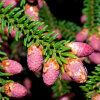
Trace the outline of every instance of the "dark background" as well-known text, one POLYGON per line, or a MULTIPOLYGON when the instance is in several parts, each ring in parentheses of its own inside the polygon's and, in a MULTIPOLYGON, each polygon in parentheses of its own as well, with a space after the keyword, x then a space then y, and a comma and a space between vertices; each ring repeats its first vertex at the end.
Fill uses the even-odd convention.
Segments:
POLYGON ((63 20, 64 19, 77 23, 79 25, 81 25, 80 20, 80 18, 82 14, 81 11, 82 13, 83 4, 83 0, 46 0, 46 1, 49 6, 52 13, 58 18, 63 20))

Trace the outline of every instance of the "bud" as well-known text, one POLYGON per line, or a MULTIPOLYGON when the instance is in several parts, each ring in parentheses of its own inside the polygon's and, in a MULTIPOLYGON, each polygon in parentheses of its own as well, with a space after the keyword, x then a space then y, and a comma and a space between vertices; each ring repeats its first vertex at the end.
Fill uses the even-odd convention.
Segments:
POLYGON ((61 40, 62 36, 62 33, 57 29, 52 30, 56 32, 51 36, 53 36, 58 33, 60 34, 56 37, 56 38, 60 40, 61 40))
POLYGON ((37 0, 28 0, 29 3, 33 3, 37 0))
POLYGON ((63 95, 57 100, 72 100, 72 98, 76 95, 73 93, 68 93, 63 95))
POLYGON ((2 36, 0 34, 0 40, 2 40, 2 36))
MULTIPOLYGON (((17 29, 17 26, 14 31, 13 27, 12 25, 11 32, 11 37, 14 38, 15 38, 17 29)), ((7 25, 4 29, 5 34, 9 37, 8 28, 8 27, 7 25)), ((22 32, 21 34, 21 38, 23 36, 22 32)))
POLYGON ((100 100, 100 94, 95 94, 93 95, 91 100, 100 100))
POLYGON ((57 78, 59 73, 59 65, 57 61, 55 60, 57 59, 49 59, 45 64, 44 62, 43 73, 43 80, 45 84, 49 86, 52 85, 53 85, 57 78))
POLYGON ((25 87, 18 83, 14 82, 9 82, 5 84, 4 87, 4 91, 7 96, 15 98, 23 98, 27 93, 27 91, 25 87))
POLYGON ((32 85, 32 81, 28 78, 27 77, 24 81, 24 85, 29 91, 31 89, 32 85))
POLYGON ((38 4, 38 8, 40 9, 43 8, 44 2, 44 0, 37 0, 38 4))
POLYGON ((42 46, 38 46, 35 44, 31 45, 28 49, 27 60, 28 68, 34 72, 39 71, 42 69, 43 57, 43 51, 42 46))
POLYGON ((76 41, 80 42, 84 42, 88 37, 88 35, 89 29, 83 28, 85 29, 83 29, 79 32, 78 33, 76 36, 76 41))
POLYGON ((12 60, 8 60, 10 59, 6 60, 3 60, 0 64, 0 66, 2 66, 6 69, 2 70, 7 73, 10 73, 12 75, 21 73, 21 72, 23 69, 22 65, 16 61, 12 60))
POLYGON ((65 59, 67 60, 68 64, 63 64, 63 66, 66 72, 72 79, 78 83, 82 83, 86 82, 87 78, 87 73, 84 67, 82 62, 78 59, 70 58, 65 59))
POLYGON ((86 23, 85 19, 88 17, 84 14, 83 14, 80 19, 82 24, 85 24, 86 23))
POLYGON ((68 72, 64 72, 64 74, 63 72, 61 78, 68 81, 72 81, 71 77, 66 73, 68 72))
POLYGON ((79 57, 82 57, 90 55, 93 51, 94 51, 92 47, 85 43, 77 42, 71 42, 65 45, 65 46, 73 48, 71 50, 73 54, 79 57))
POLYGON ((39 14, 37 6, 32 6, 28 4, 26 4, 25 7, 25 12, 24 10, 25 15, 30 15, 28 18, 35 16, 34 17, 32 20, 32 21, 39 20, 39 14))
MULTIPOLYGON (((38 27, 39 30, 43 29, 44 25, 42 25, 38 27)), ((41 22, 40 20, 39 22, 41 22)))
POLYGON ((4 5, 2 6, 6 7, 11 4, 13 5, 13 8, 16 7, 19 2, 19 0, 0 0, 2 1, 0 2, 5 1, 4 5))
POLYGON ((88 42, 89 40, 89 44, 94 50, 99 51, 100 51, 100 39, 99 35, 95 34, 93 34, 89 37, 88 42))
POLYGON ((98 52, 93 52, 89 57, 89 58, 91 61, 92 62, 95 64, 100 64, 100 53, 98 52))

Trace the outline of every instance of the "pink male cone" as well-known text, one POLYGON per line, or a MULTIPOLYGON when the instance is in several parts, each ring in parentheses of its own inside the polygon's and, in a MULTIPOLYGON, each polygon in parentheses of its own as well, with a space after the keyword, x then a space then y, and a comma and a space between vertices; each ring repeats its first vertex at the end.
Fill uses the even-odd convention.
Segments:
POLYGON ((36 72, 41 70, 42 69, 43 57, 43 51, 42 46, 38 46, 35 44, 31 45, 28 49, 27 60, 28 67, 31 71, 36 72))
POLYGON ((33 3, 37 0, 26 0, 30 3, 33 3))
POLYGON ((84 42, 88 37, 88 35, 89 29, 83 28, 85 29, 83 29, 79 32, 78 33, 76 36, 76 41, 80 42, 84 42))
POLYGON ((83 14, 80 19, 82 24, 85 24, 86 23, 85 19, 88 17, 84 14, 83 14))
POLYGON ((0 34, 0 40, 2 40, 2 36, 0 34))
MULTIPOLYGON (((11 37, 14 38, 15 38, 17 30, 17 26, 14 31, 13 27, 12 25, 11 32, 11 37)), ((4 30, 6 35, 9 37, 8 29, 7 25, 4 30)), ((21 37, 23 37, 23 34, 21 32, 21 37)))
POLYGON ((100 94, 95 94, 93 95, 91 100, 100 100, 100 94))
POLYGON ((59 65, 56 60, 57 59, 49 59, 45 64, 44 62, 43 73, 43 80, 45 84, 49 86, 52 85, 53 85, 57 78, 59 73, 59 65))
POLYGON ((89 44, 94 50, 99 51, 100 51, 100 36, 96 34, 93 34, 89 37, 88 42, 89 40, 89 44))
POLYGON ((3 60, 0 64, 0 66, 2 66, 6 69, 2 70, 7 73, 10 73, 12 75, 21 73, 21 72, 23 69, 22 65, 16 61, 12 60, 8 60, 10 59, 6 60, 3 60))
POLYGON ((29 90, 31 89, 32 85, 32 81, 28 78, 26 78, 24 82, 24 86, 29 90))
POLYGON ((87 79, 87 73, 84 67, 83 66, 82 62, 80 60, 71 58, 67 58, 67 60, 68 64, 63 64, 64 68, 67 73, 72 79, 78 83, 85 83, 87 79))
POLYGON ((71 50, 73 54, 79 57, 82 57, 90 55, 93 51, 94 51, 92 47, 85 43, 77 42, 71 42, 65 45, 65 46, 73 48, 71 50))
POLYGON ((68 93, 63 95, 57 100, 72 100, 72 98, 76 95, 73 93, 68 93))
POLYGON ((52 30, 56 32, 51 36, 53 36, 58 33, 60 34, 56 37, 56 38, 60 40, 61 40, 62 36, 62 33, 57 29, 52 30))
POLYGON ((28 18, 35 16, 34 17, 32 20, 32 21, 39 20, 39 14, 37 6, 32 6, 28 4, 26 4, 25 7, 25 12, 24 10, 25 15, 30 15, 28 18))
POLYGON ((10 83, 6 83, 4 86, 4 91, 7 96, 15 98, 23 98, 27 93, 27 91, 25 87, 18 83, 14 82, 8 82, 10 83))
POLYGON ((69 76, 67 72, 66 72, 62 73, 62 74, 61 78, 68 81, 72 81, 71 77, 69 76))
POLYGON ((2 6, 6 7, 11 4, 13 5, 13 8, 16 7, 19 2, 19 0, 0 0, 2 1, 0 2, 5 1, 4 5, 2 6))
POLYGON ((44 0, 37 0, 38 4, 38 8, 40 9, 43 8, 44 2, 44 0))
POLYGON ((89 57, 89 58, 91 61, 92 62, 95 64, 100 64, 100 53, 98 52, 93 52, 89 57))

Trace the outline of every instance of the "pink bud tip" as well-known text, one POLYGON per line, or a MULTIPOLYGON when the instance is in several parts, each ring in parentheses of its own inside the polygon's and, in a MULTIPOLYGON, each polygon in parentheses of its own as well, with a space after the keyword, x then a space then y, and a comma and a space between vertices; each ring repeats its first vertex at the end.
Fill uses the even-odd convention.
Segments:
POLYGON ((62 77, 61 75, 62 79, 69 81, 72 81, 71 77, 66 73, 68 72, 66 72, 62 73, 62 77))
POLYGON ((57 100, 72 100, 72 98, 76 95, 73 93, 68 93, 63 95, 57 100))
POLYGON ((80 19, 82 24, 85 24, 86 23, 85 19, 88 17, 84 14, 83 14, 80 19))
POLYGON ((21 73, 21 72, 23 69, 22 65, 16 61, 12 60, 8 60, 10 59, 6 60, 3 60, 0 64, 2 66, 6 69, 2 70, 7 73, 10 73, 12 75, 21 73))
POLYGON ((32 85, 32 81, 28 78, 26 78, 24 82, 24 86, 29 90, 31 89, 32 85))
POLYGON ((100 64, 100 53, 98 52, 93 52, 89 57, 89 58, 91 61, 92 62, 95 64, 100 64))
POLYGON ((5 1, 4 5, 2 6, 6 7, 11 4, 13 5, 13 8, 16 7, 16 6, 19 2, 19 0, 0 0, 2 1, 0 2, 5 1))
POLYGON ((82 62, 80 60, 71 58, 67 58, 67 60, 68 64, 63 64, 63 66, 67 74, 75 81, 79 83, 83 83, 86 82, 87 78, 87 73, 84 67, 82 62))
POLYGON ((4 91, 7 96, 15 98, 23 98, 27 93, 27 91, 25 87, 18 83, 14 82, 10 82, 4 85, 4 91))
MULTIPOLYGON (((13 27, 12 25, 11 32, 11 37, 14 38, 15 38, 17 29, 17 26, 14 31, 13 27)), ((4 30, 6 35, 9 37, 8 29, 7 25, 4 30)), ((21 37, 23 37, 23 34, 21 32, 21 37)))
POLYGON ((95 94, 93 95, 91 100, 100 100, 100 94, 95 94))
POLYGON ((56 37, 56 38, 60 40, 61 40, 62 36, 62 33, 57 29, 52 30, 56 32, 51 36, 53 36, 58 33, 60 34, 56 37))
POLYGON ((89 30, 85 28, 83 29, 79 32, 78 33, 76 36, 76 41, 80 42, 84 42, 88 37, 88 34, 89 30))
POLYGON ((39 9, 43 8, 44 2, 44 0, 37 0, 38 2, 38 7, 39 9))
POLYGON ((43 80, 45 84, 49 86, 52 85, 53 85, 57 78, 59 73, 59 65, 56 60, 57 59, 49 59, 45 64, 44 62, 43 73, 43 80))
POLYGON ((0 34, 0 40, 2 40, 2 36, 0 34))
POLYGON ((85 43, 77 42, 71 42, 65 45, 65 46, 73 48, 71 49, 73 54, 79 57, 82 57, 90 55, 93 51, 94 51, 92 47, 85 43))
POLYGON ((34 72, 39 71, 42 69, 43 57, 43 51, 42 46, 38 46, 35 44, 31 45, 28 49, 28 51, 27 58, 28 68, 34 72))
POLYGON ((95 34, 93 34, 89 37, 88 42, 89 40, 89 44, 94 50, 99 51, 100 51, 100 39, 99 35, 95 34))
POLYGON ((39 14, 37 6, 32 6, 28 4, 26 4, 25 7, 25 12, 24 10, 25 15, 30 15, 28 18, 35 16, 34 17, 32 20, 32 21, 39 20, 39 14))
POLYGON ((29 3, 33 3, 37 0, 28 0, 29 3))

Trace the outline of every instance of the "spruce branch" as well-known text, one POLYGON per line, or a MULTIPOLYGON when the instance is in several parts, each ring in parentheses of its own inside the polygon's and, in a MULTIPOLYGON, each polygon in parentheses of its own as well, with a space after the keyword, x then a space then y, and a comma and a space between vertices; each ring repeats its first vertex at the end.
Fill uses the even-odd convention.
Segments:
MULTIPOLYGON (((48 26, 47 25, 45 26, 40 30, 38 28, 45 23, 42 22, 42 23, 37 20, 35 21, 31 21, 31 19, 35 18, 33 17, 32 17, 28 19, 26 18, 29 16, 25 15, 24 14, 24 10, 19 8, 14 8, 13 10, 9 11, 8 7, 4 8, 2 7, 0 10, 1 16, 0 15, 1 19, 1 31, 4 35, 4 27, 7 26, 8 26, 8 31, 10 35, 11 31, 11 28, 13 24, 15 28, 16 26, 17 28, 17 30, 15 38, 17 42, 20 37, 22 32, 23 34, 24 32, 24 46, 28 47, 32 45, 34 43, 38 44, 36 45, 41 45, 43 46, 43 50, 45 58, 44 62, 45 61, 46 62, 49 58, 53 57, 54 58, 59 58, 60 56, 60 59, 56 61, 61 64, 60 62, 64 63, 66 62, 67 64, 66 60, 64 60, 66 57, 70 57, 74 58, 76 57, 72 54, 66 52, 68 51, 67 49, 64 51, 62 50, 66 48, 65 45, 66 44, 70 41, 68 40, 69 41, 63 40, 57 42, 56 36, 57 37, 59 33, 51 37, 51 35, 55 32, 51 32, 47 29, 48 26), (44 36, 43 33, 47 32, 48 31, 49 32, 48 34, 44 36), (8 10, 5 12, 5 10, 3 12, 2 9, 4 9, 8 10), (64 56, 63 53, 67 53, 67 54, 65 58, 65 54, 64 56), (11 20, 12 18, 13 22, 9 20, 11 20)), ((3 6, 3 2, 2 5, 3 6)))
POLYGON ((53 95, 54 93, 54 98, 56 98, 56 99, 65 94, 70 92, 71 88, 71 86, 70 86, 68 81, 57 79, 55 83, 52 87, 53 95))
POLYGON ((94 13, 95 7, 94 9, 95 3, 94 5, 95 1, 96 0, 84 0, 83 5, 84 5, 83 14, 85 14, 87 16, 86 20, 86 24, 85 22, 84 27, 89 28, 90 28, 90 30, 94 31, 95 23, 95 17, 94 13))
POLYGON ((83 11, 82 9, 83 14, 84 14, 88 17, 84 20, 87 22, 84 24, 84 28, 85 27, 90 29, 90 34, 91 34, 97 31, 96 28, 96 27, 100 25, 100 19, 99 21, 100 15, 100 6, 99 8, 100 4, 100 0, 84 0, 83 4, 84 6, 83 11))
POLYGON ((96 65, 98 66, 95 66, 95 70, 90 73, 93 75, 88 75, 88 79, 86 83, 87 84, 85 84, 79 87, 83 90, 84 95, 85 93, 86 98, 88 98, 90 100, 93 94, 100 93, 100 77, 99 79, 100 73, 100 65, 96 65))

